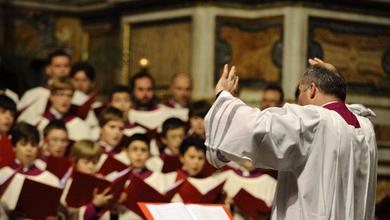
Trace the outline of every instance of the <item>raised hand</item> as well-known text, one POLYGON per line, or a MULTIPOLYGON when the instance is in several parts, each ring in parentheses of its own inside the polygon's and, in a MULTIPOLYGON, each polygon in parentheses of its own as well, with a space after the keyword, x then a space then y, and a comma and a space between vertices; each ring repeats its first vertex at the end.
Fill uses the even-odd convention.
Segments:
POLYGON ((235 71, 236 69, 234 65, 229 71, 228 65, 226 63, 224 66, 223 72, 215 88, 215 93, 217 94, 223 90, 225 90, 229 92, 234 95, 237 93, 238 87, 239 78, 236 74, 235 71))
POLYGON ((319 65, 325 68, 330 70, 334 71, 338 70, 332 65, 333 64, 327 63, 316 57, 313 59, 309 58, 308 61, 310 65, 319 65))

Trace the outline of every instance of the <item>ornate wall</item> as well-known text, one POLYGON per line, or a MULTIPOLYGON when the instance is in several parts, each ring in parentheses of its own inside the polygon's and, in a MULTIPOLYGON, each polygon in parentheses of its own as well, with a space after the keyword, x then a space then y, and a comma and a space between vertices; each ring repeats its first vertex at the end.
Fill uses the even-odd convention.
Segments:
POLYGON ((236 64, 240 73, 241 86, 245 86, 252 87, 261 86, 267 83, 280 83, 281 80, 283 29, 283 17, 268 18, 260 19, 241 19, 225 17, 216 17, 216 24, 215 60, 215 82, 219 77, 219 75, 225 63, 236 64))
MULTIPOLYGON (((373 120, 376 126, 379 149, 379 173, 383 176, 390 176, 389 156, 388 151, 390 144, 390 77, 389 73, 390 27, 390 18, 376 15, 357 12, 296 6, 279 6, 263 8, 227 7, 208 5, 201 5, 192 7, 147 12, 140 14, 123 16, 122 20, 123 30, 130 29, 130 36, 135 36, 132 32, 137 25, 146 22, 158 25, 158 21, 165 21, 159 28, 164 28, 170 20, 189 18, 190 34, 191 41, 181 39, 181 43, 177 42, 177 38, 171 38, 175 45, 181 45, 185 42, 183 49, 191 48, 189 57, 183 56, 190 63, 182 70, 186 72, 188 67, 195 80, 194 91, 195 98, 213 98, 213 89, 224 63, 231 65, 236 65, 241 79, 241 98, 248 103, 257 107, 262 95, 262 90, 267 83, 274 82, 281 84, 289 101, 294 100, 294 93, 299 81, 300 74, 304 71, 309 57, 317 56, 335 65, 348 80, 348 93, 347 101, 351 103, 361 103, 373 109, 378 116, 373 120)), ((134 70, 131 65, 141 56, 132 54, 131 48, 137 48, 137 54, 148 54, 153 59, 154 55, 159 53, 159 47, 140 47, 133 39, 124 37, 123 45, 128 45, 130 52, 124 46, 124 54, 129 55, 130 65, 123 65, 122 73, 127 73, 129 69, 134 70)), ((160 43, 165 38, 165 34, 144 37, 160 43)), ((161 59, 157 65, 163 65, 165 59, 161 59)), ((167 47, 175 48, 172 43, 168 42, 167 47)), ((144 38, 137 42, 146 42, 144 38)), ((169 52, 174 49, 164 48, 169 52)), ((161 85, 166 84, 163 79, 161 85)))
POLYGON ((350 87, 350 92, 362 93, 376 95, 389 95, 390 89, 390 26, 345 21, 339 20, 310 17, 309 22, 309 36, 308 57, 317 56, 335 65, 345 77, 350 87))
POLYGON ((189 18, 181 18, 179 19, 167 20, 156 22, 137 23, 131 26, 130 31, 130 49, 129 47, 130 56, 129 71, 130 75, 134 74, 140 71, 139 59, 146 58, 150 61, 149 67, 149 71, 154 77, 160 88, 168 88, 170 82, 170 78, 176 73, 181 72, 190 72, 191 40, 191 23, 189 18))

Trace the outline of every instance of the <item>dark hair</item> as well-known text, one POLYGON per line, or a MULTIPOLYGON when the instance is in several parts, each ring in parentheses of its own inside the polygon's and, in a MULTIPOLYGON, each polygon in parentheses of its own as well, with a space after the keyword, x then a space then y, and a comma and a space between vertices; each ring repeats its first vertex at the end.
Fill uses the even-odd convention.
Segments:
POLYGON ((130 96, 130 91, 128 87, 129 86, 121 85, 115 85, 111 90, 109 96, 109 102, 112 101, 113 95, 116 93, 125 93, 129 94, 129 98, 131 95, 130 96))
POLYGON ((152 84, 152 89, 156 88, 155 87, 155 82, 153 77, 148 73, 142 72, 140 72, 131 77, 130 81, 129 82, 131 94, 133 94, 135 88, 135 84, 136 80, 140 79, 141 78, 149 78, 151 80, 152 84))
POLYGON ((4 109, 12 111, 14 113, 16 113, 17 109, 16 104, 12 99, 5 95, 0 95, 0 108, 4 108, 4 109))
POLYGON ((63 56, 67 57, 70 61, 71 59, 71 58, 69 54, 63 50, 62 49, 58 49, 54 51, 53 51, 50 53, 49 53, 48 57, 48 61, 49 65, 52 61, 52 60, 54 57, 63 56))
POLYGON ((206 147, 203 140, 199 137, 195 136, 191 136, 184 139, 180 146, 180 155, 183 156, 185 156, 184 155, 190 147, 195 147, 197 150, 202 151, 206 154, 206 147))
POLYGON ((44 137, 46 137, 49 133, 52 130, 56 129, 60 130, 64 130, 67 134, 67 130, 65 122, 63 120, 53 119, 55 120, 51 120, 48 125, 44 128, 43 133, 44 137))
POLYGON ((124 121, 123 116, 123 112, 118 109, 114 107, 108 107, 101 112, 99 116, 99 123, 100 127, 102 127, 107 123, 110 121, 114 120, 117 121, 124 121))
POLYGON ((146 134, 144 134, 136 133, 129 137, 126 137, 123 143, 125 144, 123 145, 125 148, 129 148, 128 147, 132 142, 137 141, 141 141, 145 143, 148 147, 149 150, 150 148, 150 140, 146 134))
POLYGON ((346 97, 346 82, 344 77, 336 70, 328 69, 319 65, 310 65, 303 74, 301 81, 302 84, 306 87, 310 85, 310 83, 314 83, 324 94, 334 96, 341 101, 345 101, 346 97))
POLYGON ((173 117, 165 120, 162 125, 162 130, 161 134, 164 138, 165 137, 168 131, 174 129, 181 128, 185 129, 186 125, 185 124, 182 120, 178 118, 173 117))
POLYGON ((24 122, 22 122, 15 124, 15 125, 11 132, 11 142, 13 146, 17 146, 15 145, 20 141, 26 141, 34 146, 37 146, 39 143, 40 139, 38 129, 33 126, 24 122))
POLYGON ((90 81, 95 81, 96 77, 96 75, 95 70, 93 66, 87 62, 78 62, 72 66, 72 68, 70 72, 70 77, 74 77, 75 74, 80 71, 83 71, 86 75, 90 81))
POLYGON ((200 100, 195 102, 190 105, 189 112, 188 114, 189 118, 196 116, 199 117, 204 118, 209 110, 211 106, 206 100, 200 100))
POLYGON ((275 84, 269 84, 269 86, 268 84, 264 90, 265 91, 266 91, 270 90, 279 92, 280 96, 279 102, 283 102, 284 98, 284 93, 282 89, 279 85, 275 84))

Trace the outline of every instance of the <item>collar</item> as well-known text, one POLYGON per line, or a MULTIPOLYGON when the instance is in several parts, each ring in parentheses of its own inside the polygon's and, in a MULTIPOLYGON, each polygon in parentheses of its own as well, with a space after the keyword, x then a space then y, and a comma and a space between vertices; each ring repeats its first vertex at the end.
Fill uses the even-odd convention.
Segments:
POLYGON ((49 112, 57 119, 62 119, 63 117, 63 115, 54 108, 52 107, 50 107, 49 112))
POLYGON ((167 147, 164 148, 164 152, 166 155, 173 156, 177 156, 175 155, 174 155, 171 149, 167 147))
POLYGON ((177 102, 172 98, 167 100, 164 102, 164 105, 168 106, 166 107, 175 108, 186 108, 188 107, 184 106, 177 102))
POLYGON ((26 165, 22 165, 20 161, 21 160, 15 159, 14 163, 14 167, 13 168, 19 172, 25 174, 26 174, 33 170, 34 169, 38 169, 35 165, 34 161, 32 164, 26 165))
POLYGON ((332 101, 328 102, 322 105, 321 107, 324 107, 331 104, 340 102, 342 101, 332 101))
POLYGON ((360 128, 360 124, 357 118, 347 107, 345 103, 346 102, 339 101, 335 101, 337 102, 333 102, 323 105, 323 108, 325 108, 329 110, 334 111, 342 117, 346 123, 356 128, 360 128))
POLYGON ((100 145, 103 149, 105 153, 113 153, 113 152, 115 148, 116 147, 114 147, 107 143, 101 140, 99 142, 100 145))

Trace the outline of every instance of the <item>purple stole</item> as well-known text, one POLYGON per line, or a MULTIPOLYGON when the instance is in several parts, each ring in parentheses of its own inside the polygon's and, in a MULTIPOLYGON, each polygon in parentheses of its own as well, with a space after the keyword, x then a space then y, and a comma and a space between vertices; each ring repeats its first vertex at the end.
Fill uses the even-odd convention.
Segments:
MULTIPOLYGON (((50 112, 50 109, 51 105, 49 102, 46 107, 44 114, 43 112, 43 117, 49 120, 49 121, 54 120, 56 119, 55 115, 50 112)), ((66 123, 70 121, 76 117, 77 116, 75 116, 71 114, 68 113, 64 115, 61 120, 62 120, 66 123)))
POLYGON ((119 146, 120 144, 119 145, 113 148, 109 151, 107 151, 105 147, 101 145, 100 144, 103 153, 109 155, 107 156, 112 156, 112 157, 121 151, 121 147, 119 146))
POLYGON ((360 126, 359 121, 358 121, 356 116, 349 110, 344 102, 339 101, 337 102, 331 103, 324 106, 323 107, 329 110, 332 110, 338 113, 345 121, 348 124, 355 127, 356 128, 360 128, 360 126))
POLYGON ((31 166, 27 167, 23 167, 23 165, 19 164, 15 161, 14 161, 12 165, 10 167, 17 172, 25 175, 32 176, 36 176, 42 173, 43 171, 38 168, 33 164, 31 166))

